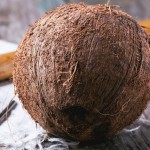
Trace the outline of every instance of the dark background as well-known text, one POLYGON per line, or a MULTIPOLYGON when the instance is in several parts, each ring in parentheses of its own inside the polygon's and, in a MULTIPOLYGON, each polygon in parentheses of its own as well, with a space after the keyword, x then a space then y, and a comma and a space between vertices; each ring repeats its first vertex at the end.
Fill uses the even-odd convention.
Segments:
MULTIPOLYGON (((79 2, 82 0, 1 0, 0 3, 0 39, 6 40, 12 42, 19 43, 24 34, 28 27, 44 14, 44 12, 52 9, 60 5, 64 4, 68 2, 79 2)), ((127 12, 131 15, 137 20, 141 20, 150 18, 150 0, 110 0, 110 4, 116 5, 120 5, 120 6, 122 10, 127 12)), ((81 1, 86 3, 93 4, 98 4, 98 3, 102 4, 106 4, 109 0, 83 0, 81 1)))

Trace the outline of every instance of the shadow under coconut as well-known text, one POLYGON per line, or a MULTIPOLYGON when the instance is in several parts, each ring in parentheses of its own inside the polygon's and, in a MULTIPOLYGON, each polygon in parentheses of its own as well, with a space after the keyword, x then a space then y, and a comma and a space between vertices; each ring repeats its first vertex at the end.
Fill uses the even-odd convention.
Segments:
POLYGON ((0 81, 0 87, 8 85, 12 83, 12 79, 8 79, 0 81))
MULTIPOLYGON (((70 141, 65 139, 61 139, 57 138, 49 137, 42 142, 41 144, 43 148, 50 148, 54 146, 57 149, 65 149, 88 150, 100 149, 103 150, 149 150, 150 148, 150 119, 146 117, 149 116, 150 112, 150 103, 147 108, 138 120, 137 120, 132 124, 124 129, 115 136, 110 139, 102 138, 103 137, 103 133, 106 133, 107 129, 109 126, 109 124, 106 124, 106 126, 96 128, 95 131, 96 132, 100 133, 101 137, 97 137, 97 139, 93 141, 84 142, 70 141)), ((71 113, 70 116, 73 116, 71 113)), ((72 111, 70 112, 74 112, 74 113, 76 112, 72 111)))
POLYGON ((86 150, 95 150, 99 149, 104 150, 149 150, 150 148, 150 121, 144 118, 144 116, 142 115, 139 120, 136 121, 131 125, 124 129, 119 133, 111 139, 97 139, 96 141, 83 143, 76 142, 63 139, 55 138, 50 137, 44 140, 41 144, 43 148, 51 148, 53 147, 55 149, 67 149, 86 150))

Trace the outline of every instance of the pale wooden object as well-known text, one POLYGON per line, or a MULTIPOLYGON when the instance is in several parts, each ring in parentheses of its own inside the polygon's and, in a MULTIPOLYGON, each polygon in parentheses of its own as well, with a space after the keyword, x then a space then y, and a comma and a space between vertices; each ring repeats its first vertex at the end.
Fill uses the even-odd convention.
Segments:
POLYGON ((144 20, 139 22, 140 25, 146 28, 144 28, 144 29, 149 36, 150 34, 150 19, 148 20, 144 20))
POLYGON ((13 61, 15 54, 15 50, 17 49, 17 45, 13 43, 8 42, 1 40, 0 41, 0 80, 7 79, 7 78, 11 78, 12 74, 13 66, 13 61))
POLYGON ((14 63, 12 63, 14 58, 15 52, 12 52, 8 53, 0 55, 0 80, 6 79, 11 77, 12 76, 13 64, 14 63))

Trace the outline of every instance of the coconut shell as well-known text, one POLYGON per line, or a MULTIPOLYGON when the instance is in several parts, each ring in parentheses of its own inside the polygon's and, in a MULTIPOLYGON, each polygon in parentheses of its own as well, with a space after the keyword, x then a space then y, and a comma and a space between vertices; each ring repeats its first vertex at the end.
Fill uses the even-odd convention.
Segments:
POLYGON ((112 6, 100 5, 93 6, 80 3, 78 4, 70 4, 59 7, 47 13, 30 27, 22 41, 18 47, 14 64, 13 78, 17 93, 25 108, 36 122, 37 122, 52 135, 83 141, 93 140, 112 136, 116 134, 122 129, 137 119, 145 108, 150 97, 150 47, 148 41, 148 36, 132 17, 112 6))

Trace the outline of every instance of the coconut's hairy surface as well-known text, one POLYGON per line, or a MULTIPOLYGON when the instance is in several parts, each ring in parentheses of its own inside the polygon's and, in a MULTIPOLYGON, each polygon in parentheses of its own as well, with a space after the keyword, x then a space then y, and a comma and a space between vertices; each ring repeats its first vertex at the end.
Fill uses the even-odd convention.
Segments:
POLYGON ((32 117, 38 123, 51 134, 62 137, 68 137, 73 139, 82 141, 93 140, 97 138, 112 136, 138 118, 146 106, 150 96, 150 89, 149 85, 150 75, 150 48, 148 42, 148 37, 132 17, 121 11, 116 10, 112 7, 100 5, 93 6, 81 4, 70 4, 59 7, 54 10, 49 12, 35 23, 29 30, 20 44, 18 48, 14 64, 13 78, 17 93, 24 106, 32 117))

